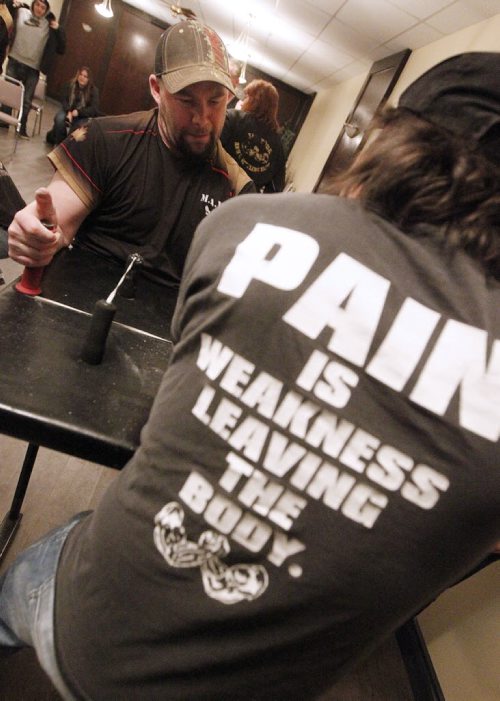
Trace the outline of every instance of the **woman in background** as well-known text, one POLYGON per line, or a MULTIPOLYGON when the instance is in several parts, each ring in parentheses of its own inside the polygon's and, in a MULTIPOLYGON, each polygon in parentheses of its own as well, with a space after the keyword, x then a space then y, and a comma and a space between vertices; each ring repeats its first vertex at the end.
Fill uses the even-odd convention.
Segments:
POLYGON ((59 144, 66 136, 84 123, 89 118, 99 116, 99 94, 98 89, 93 83, 91 72, 87 66, 81 66, 72 80, 65 86, 61 101, 63 108, 56 113, 53 126, 46 136, 46 142, 53 144, 59 144))
POLYGON ((282 192, 285 182, 285 157, 280 135, 281 130, 277 119, 279 98, 276 88, 269 82, 262 80, 253 80, 246 86, 240 110, 228 109, 221 140, 224 147, 253 180, 260 192, 282 192))

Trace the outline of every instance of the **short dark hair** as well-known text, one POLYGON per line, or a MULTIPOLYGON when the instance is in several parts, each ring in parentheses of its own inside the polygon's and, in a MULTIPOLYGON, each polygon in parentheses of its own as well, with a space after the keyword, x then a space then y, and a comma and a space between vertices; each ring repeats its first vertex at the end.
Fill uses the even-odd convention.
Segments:
MULTIPOLYGON (((46 11, 45 15, 47 19, 47 14, 49 13, 50 7, 48 0, 38 0, 38 1, 43 3, 46 7, 46 11)), ((34 5, 36 0, 33 0, 31 4, 31 9, 33 12, 34 5)), ((55 16, 52 18, 55 19, 55 16)))
POLYGON ((330 182, 328 189, 330 193, 359 198, 365 207, 393 223, 403 231, 414 236, 423 235, 432 227, 434 231, 439 231, 446 246, 459 247, 481 262, 487 272, 500 280, 500 168, 485 157, 475 144, 419 117, 405 108, 386 108, 373 121, 366 145, 349 168, 330 182))

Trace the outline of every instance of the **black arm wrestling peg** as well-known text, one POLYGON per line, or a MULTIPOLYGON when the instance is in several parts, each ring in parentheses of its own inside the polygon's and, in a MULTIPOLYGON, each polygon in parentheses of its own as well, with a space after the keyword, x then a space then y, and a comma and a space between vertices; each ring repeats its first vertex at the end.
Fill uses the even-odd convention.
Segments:
POLYGON ((116 310, 116 306, 108 301, 101 299, 96 302, 87 335, 81 355, 82 360, 90 364, 100 364, 104 355, 108 335, 116 310))

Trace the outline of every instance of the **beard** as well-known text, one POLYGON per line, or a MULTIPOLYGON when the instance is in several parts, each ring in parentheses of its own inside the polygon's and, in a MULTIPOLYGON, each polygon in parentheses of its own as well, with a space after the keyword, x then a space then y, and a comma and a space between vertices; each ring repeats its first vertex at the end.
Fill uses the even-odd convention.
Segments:
POLYGON ((216 140, 213 132, 210 137, 210 140, 202 151, 198 152, 193 151, 186 140, 185 140, 181 134, 172 146, 177 155, 187 162, 185 163, 195 165, 209 161, 213 156, 215 152, 216 140))

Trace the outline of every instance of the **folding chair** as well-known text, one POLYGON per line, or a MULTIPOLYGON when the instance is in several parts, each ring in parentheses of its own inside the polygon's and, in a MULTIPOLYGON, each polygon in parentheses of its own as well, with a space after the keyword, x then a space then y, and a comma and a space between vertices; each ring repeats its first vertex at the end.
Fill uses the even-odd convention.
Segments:
POLYGON ((45 76, 40 75, 39 79, 36 86, 34 94, 34 98, 31 104, 31 108, 35 113, 35 120, 33 126, 32 136, 35 136, 35 130, 37 134, 40 134, 46 93, 46 89, 47 85, 45 76))
POLYGON ((3 107, 8 107, 13 110, 13 114, 8 114, 0 110, 0 121, 16 127, 15 136, 14 148, 10 157, 12 158, 17 148, 18 136, 21 126, 21 122, 23 110, 24 92, 24 85, 18 80, 6 75, 0 75, 0 105, 3 107))

